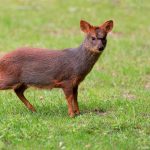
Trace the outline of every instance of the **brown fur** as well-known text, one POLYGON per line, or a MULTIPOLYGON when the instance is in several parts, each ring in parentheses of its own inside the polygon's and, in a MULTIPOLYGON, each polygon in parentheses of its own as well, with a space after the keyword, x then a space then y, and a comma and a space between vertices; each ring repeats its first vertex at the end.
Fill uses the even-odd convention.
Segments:
POLYGON ((102 25, 98 27, 91 26, 88 22, 82 21, 80 23, 81 30, 87 34, 82 44, 77 48, 66 49, 61 51, 52 50, 37 48, 20 48, 14 51, 7 54, 0 59, 0 90, 13 89, 16 94, 19 98, 26 106, 30 110, 34 112, 35 109, 24 96, 24 93, 27 88, 31 86, 46 89, 58 88, 62 88, 66 97, 68 106, 68 113, 72 118, 76 114, 80 113, 78 105, 77 97, 78 93, 78 87, 81 81, 83 81, 86 76, 90 71, 104 49, 106 45, 106 36, 108 32, 112 29, 113 25, 113 21, 107 21, 102 25))

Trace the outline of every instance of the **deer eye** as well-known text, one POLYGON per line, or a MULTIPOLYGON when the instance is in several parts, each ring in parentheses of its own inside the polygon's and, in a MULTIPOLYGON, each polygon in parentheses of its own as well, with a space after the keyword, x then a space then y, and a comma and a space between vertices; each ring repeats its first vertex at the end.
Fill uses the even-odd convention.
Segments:
POLYGON ((92 37, 93 42, 95 40, 97 39, 94 37, 92 37))

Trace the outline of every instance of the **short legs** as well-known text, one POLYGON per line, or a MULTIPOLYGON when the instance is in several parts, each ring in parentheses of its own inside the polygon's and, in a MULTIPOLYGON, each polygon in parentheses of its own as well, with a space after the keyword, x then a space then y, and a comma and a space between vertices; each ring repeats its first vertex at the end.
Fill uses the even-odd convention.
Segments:
POLYGON ((24 93, 24 92, 27 88, 27 86, 23 84, 15 89, 14 90, 16 94, 19 98, 25 105, 30 111, 35 112, 36 111, 34 107, 33 107, 31 103, 30 105, 30 102, 25 98, 24 93))
POLYGON ((64 93, 66 97, 68 106, 68 113, 70 117, 74 117, 76 113, 77 114, 80 114, 80 111, 79 110, 77 98, 78 94, 78 87, 77 86, 75 87, 65 86, 67 87, 63 88, 64 93))

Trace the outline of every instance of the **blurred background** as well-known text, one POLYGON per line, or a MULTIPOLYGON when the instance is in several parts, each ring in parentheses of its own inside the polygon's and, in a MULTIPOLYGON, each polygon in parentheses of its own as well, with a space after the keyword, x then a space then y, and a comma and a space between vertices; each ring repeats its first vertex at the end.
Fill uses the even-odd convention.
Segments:
POLYGON ((150 41, 149 43, 150 35, 150 0, 31 0, 0 0, 0 56, 19 47, 37 47, 53 49, 61 49, 80 46, 84 38, 84 34, 80 30, 79 22, 82 19, 87 21, 94 25, 100 25, 105 21, 110 19, 114 20, 114 29, 108 36, 108 44, 103 54, 94 67, 92 71, 81 85, 79 91, 79 102, 83 115, 73 120, 68 120, 66 104, 62 93, 56 92, 28 90, 26 94, 38 111, 36 115, 33 115, 28 112, 21 102, 18 102, 17 97, 10 91, 6 91, 0 92, 0 101, 1 105, 0 114, 1 121, 0 126, 0 147, 13 148, 15 149, 18 144, 21 150, 25 145, 30 149, 32 144, 36 147, 39 144, 42 148, 53 149, 57 148, 60 149, 66 148, 71 150, 73 142, 75 149, 132 149, 149 149, 150 133, 150 41), (40 99, 44 99, 42 104, 40 99), (70 138, 72 142, 68 141, 70 138))
POLYGON ((122 39, 126 39, 128 40, 123 40, 126 50, 129 45, 133 46, 136 44, 140 44, 141 39, 145 38, 145 42, 148 37, 149 27, 149 15, 148 11, 150 6, 148 0, 136 0, 132 1, 128 0, 84 0, 72 0, 74 1, 66 0, 40 0, 36 1, 26 0, 6 0, 0 2, 0 27, 1 31, 0 38, 1 45, 0 46, 0 50, 7 51, 23 45, 36 46, 60 48, 74 46, 78 45, 82 41, 83 37, 81 35, 79 25, 79 20, 84 19, 95 25, 98 25, 109 19, 113 19, 115 24, 112 36, 113 36, 111 41, 114 50, 116 50, 120 42, 122 45, 122 39))

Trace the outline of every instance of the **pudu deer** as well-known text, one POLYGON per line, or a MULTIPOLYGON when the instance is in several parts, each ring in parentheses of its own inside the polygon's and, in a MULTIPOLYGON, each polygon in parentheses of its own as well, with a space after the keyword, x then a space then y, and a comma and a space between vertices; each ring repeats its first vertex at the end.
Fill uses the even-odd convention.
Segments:
POLYGON ((101 54, 104 50, 106 46, 107 40, 106 38, 108 33, 112 30, 113 26, 113 21, 111 20, 105 22, 99 26, 93 26, 89 23, 85 21, 81 20, 80 25, 81 30, 85 33, 85 37, 83 41, 79 47, 75 48, 70 48, 62 50, 53 50, 38 48, 20 48, 3 56, 0 60, 0 90, 13 89, 16 94, 19 98, 26 106, 30 110, 33 112, 36 111, 35 109, 25 97, 24 94, 25 90, 31 86, 44 89, 61 88, 64 92, 65 96, 67 100, 68 108, 68 113, 70 117, 74 117, 76 114, 80 114, 77 98, 78 96, 78 87, 81 82, 91 70, 101 54))

